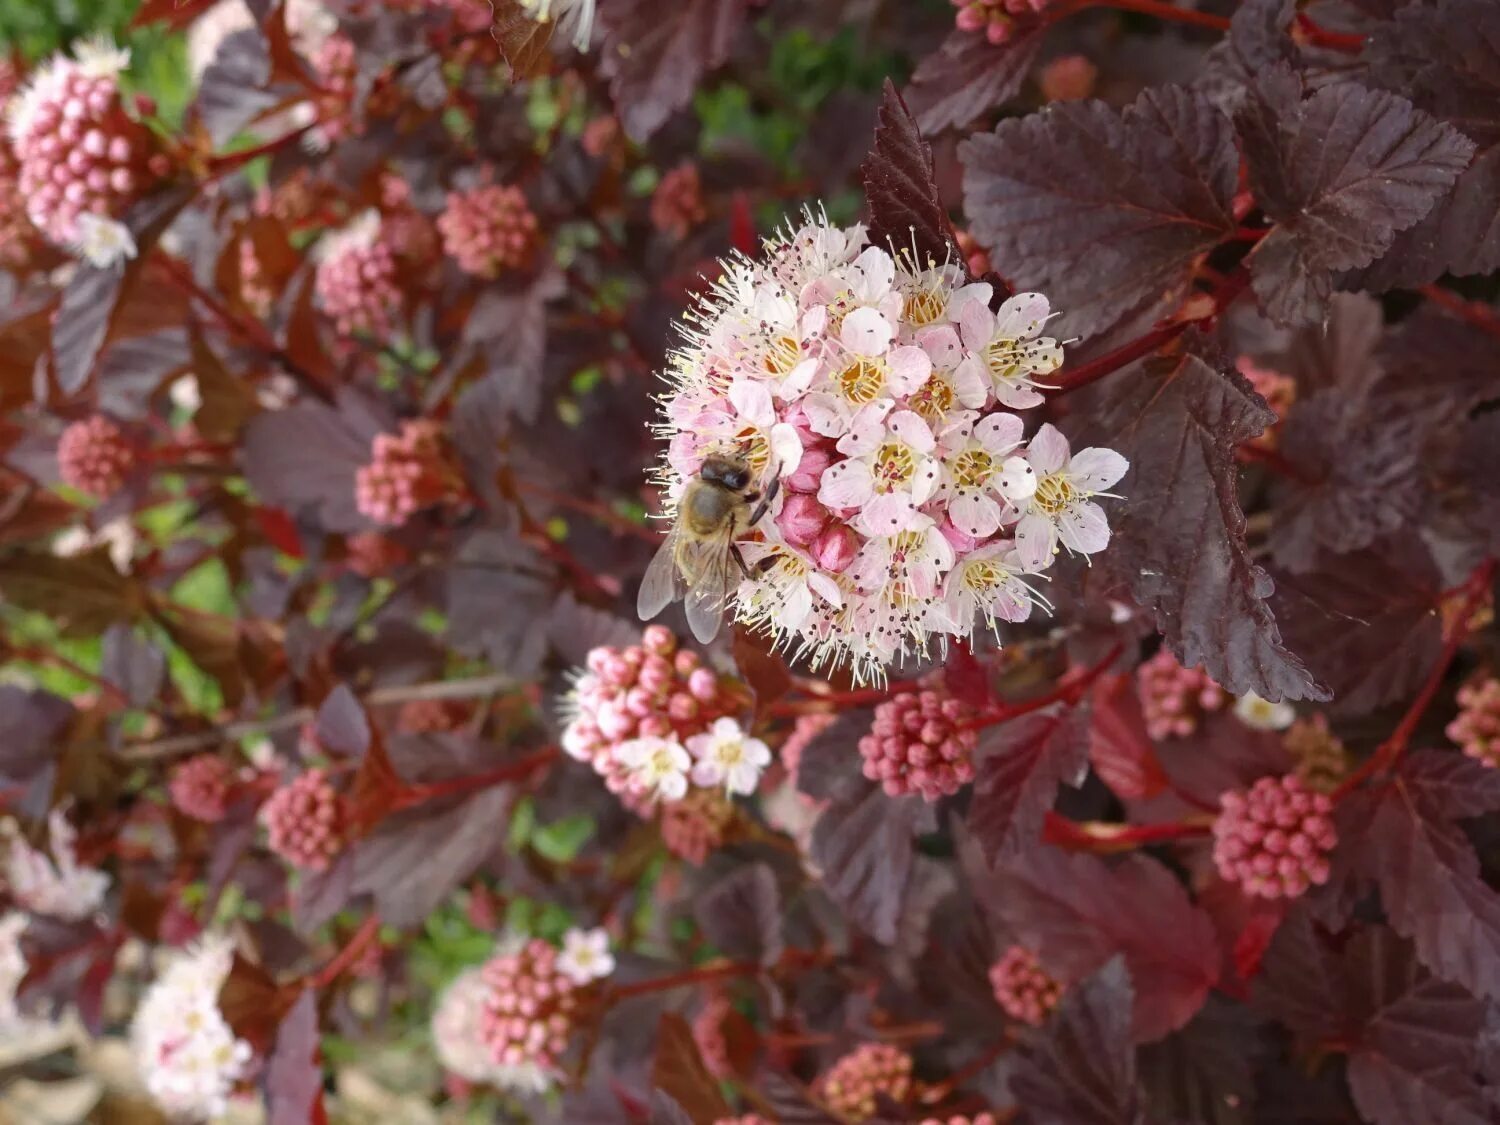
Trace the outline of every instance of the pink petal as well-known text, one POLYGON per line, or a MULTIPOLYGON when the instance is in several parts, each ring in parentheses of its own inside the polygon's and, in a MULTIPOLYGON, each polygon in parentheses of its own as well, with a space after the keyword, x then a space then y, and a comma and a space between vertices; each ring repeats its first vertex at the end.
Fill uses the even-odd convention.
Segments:
POLYGON ((862 514, 864 522, 871 530, 872 534, 885 536, 894 535, 908 528, 916 514, 911 497, 903 492, 894 491, 872 497, 864 504, 862 514))
POLYGON ((1073 456, 1069 464, 1069 476, 1087 492, 1100 492, 1116 483, 1128 471, 1129 463, 1121 454, 1106 448, 1090 447, 1073 456))
POLYGON ((874 308, 857 308, 844 318, 840 335, 845 346, 858 355, 869 356, 882 356, 889 347, 895 333, 891 324, 874 308))
POLYGON ((987 306, 976 300, 964 302, 956 311, 954 315, 959 324, 964 345, 970 349, 976 350, 987 346, 992 337, 995 321, 987 306))
POLYGON ((925 351, 918 347, 904 346, 892 349, 888 357, 889 371, 886 382, 897 395, 906 395, 913 393, 926 382, 932 371, 932 361, 925 351))
POLYGON ((974 438, 987 452, 998 455, 1006 453, 1014 449, 1020 444, 1024 431, 1024 424, 1020 418, 1014 415, 1002 412, 987 416, 978 423, 974 431, 974 438))
POLYGON ((963 489, 948 505, 949 518, 959 530, 975 539, 983 539, 993 534, 998 530, 1000 522, 1000 507, 994 500, 973 489, 963 489))
POLYGON ((913 411, 900 410, 891 413, 885 424, 887 430, 907 445, 924 454, 932 451, 936 445, 932 432, 926 421, 913 411))
POLYGON ((759 427, 769 426, 775 419, 775 413, 769 386, 763 382, 743 378, 734 380, 728 391, 730 401, 741 418, 759 427))
POLYGON ((1068 506, 1061 514, 1058 521, 1058 531, 1063 543, 1071 550, 1085 554, 1095 553, 1107 547, 1110 537, 1110 531, 1105 514, 1099 506, 1089 501, 1080 501, 1068 506))
POLYGON ((1031 338, 1039 332, 1050 314, 1049 304, 1046 297, 1038 293, 1019 293, 1006 300, 1001 306, 996 318, 995 335, 1006 339, 1031 338))
POLYGON ((1044 515, 1028 515, 1021 520, 1015 531, 1016 553, 1025 571, 1041 571, 1052 562, 1057 533, 1054 523, 1044 515))
POLYGON ((1043 425, 1032 438, 1027 448, 1027 458, 1038 473, 1043 475, 1057 471, 1069 461, 1069 442, 1055 427, 1049 423, 1043 425))
POLYGON ((873 483, 869 468, 864 462, 851 460, 837 463, 826 470, 820 483, 818 498, 824 505, 836 508, 862 507, 873 493, 873 483))

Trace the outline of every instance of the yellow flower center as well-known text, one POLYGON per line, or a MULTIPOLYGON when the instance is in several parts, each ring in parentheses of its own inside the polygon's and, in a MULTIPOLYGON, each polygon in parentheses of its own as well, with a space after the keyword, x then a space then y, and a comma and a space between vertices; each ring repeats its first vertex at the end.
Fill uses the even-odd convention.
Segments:
POLYGON ((956 399, 955 390, 947 380, 934 373, 908 400, 910 408, 932 426, 947 416, 956 399))
POLYGON ((843 396, 854 405, 866 405, 878 397, 885 381, 885 366, 882 360, 868 357, 856 357, 835 376, 835 382, 843 396))
POLYGON ((984 352, 984 358, 991 375, 998 380, 1008 380, 1017 377, 1021 372, 1024 349, 1020 341, 1001 339, 989 343, 984 352))
POLYGON ((947 305, 946 296, 937 284, 929 284, 908 295, 906 299, 904 314, 908 321, 920 327, 933 323, 944 315, 947 305))
POLYGON ((960 453, 953 463, 954 479, 959 486, 968 487, 982 487, 994 472, 994 460, 985 450, 971 448, 960 453))
POLYGON ((767 350, 763 359, 764 368, 769 374, 779 377, 783 377, 790 373, 802 359, 799 340, 787 335, 780 335, 771 338, 767 344, 767 350))
POLYGON ((980 561, 968 564, 964 569, 962 583, 965 588, 977 593, 985 593, 1003 584, 1009 575, 992 561, 980 561))
POLYGON ((910 447, 900 442, 891 441, 883 444, 877 451, 872 468, 875 489, 879 492, 888 492, 911 479, 916 469, 916 458, 910 447))
POLYGON ((740 428, 735 435, 735 445, 757 475, 769 464, 771 453, 769 438, 757 427, 747 425, 740 428))
POLYGON ((1040 480, 1032 500, 1033 505, 1049 516, 1057 516, 1078 497, 1077 491, 1067 477, 1062 474, 1050 474, 1040 480))

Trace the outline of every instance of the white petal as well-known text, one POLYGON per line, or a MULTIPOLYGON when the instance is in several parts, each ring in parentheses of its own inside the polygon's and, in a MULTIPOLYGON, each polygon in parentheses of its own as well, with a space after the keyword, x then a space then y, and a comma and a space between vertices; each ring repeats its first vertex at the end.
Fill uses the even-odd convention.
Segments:
POLYGON ((806 396, 800 404, 810 427, 815 433, 825 437, 838 437, 847 431, 851 416, 846 404, 836 396, 816 392, 806 396))
POLYGON ((931 452, 936 447, 936 441, 928 424, 921 416, 912 411, 901 410, 893 412, 886 421, 886 429, 907 445, 923 454, 931 452))
POLYGON ((989 384, 983 373, 983 368, 976 359, 971 358, 959 364, 953 373, 951 379, 957 401, 964 407, 972 409, 981 407, 988 398, 989 384))
POLYGON ((807 575, 807 585, 825 601, 835 607, 841 607, 843 603, 842 594, 837 583, 822 573, 814 571, 807 575))
POLYGON ((1005 454, 1014 449, 1020 444, 1024 431, 1024 424, 1019 417, 1005 412, 998 412, 982 419, 974 428, 974 438, 987 452, 997 455, 1005 454))
POLYGON ((729 389, 728 394, 731 403, 740 417, 758 427, 767 427, 775 421, 775 414, 770 387, 766 383, 756 380, 742 378, 734 380, 729 389))
POLYGON ((688 784, 686 773, 674 772, 663 776, 657 787, 659 794, 665 799, 672 801, 679 800, 686 795, 688 784))
POLYGON ((1028 444, 1027 458, 1039 474, 1045 475, 1056 471, 1069 461, 1069 445, 1067 439, 1054 427, 1050 423, 1042 425, 1028 444))
POLYGON ((1105 514, 1099 506, 1089 501, 1078 501, 1068 506, 1059 516, 1058 531, 1063 543, 1071 550, 1088 555, 1101 550, 1109 544, 1110 532, 1105 514))
POLYGON ((800 362, 781 380, 776 389, 776 396, 786 402, 794 401, 804 393, 810 385, 818 372, 819 362, 813 357, 800 362))
POLYGON ((917 505, 923 504, 935 494, 942 480, 941 468, 934 458, 924 458, 916 464, 909 486, 913 501, 917 505))
POLYGON ((1000 507, 995 501, 973 489, 962 489, 950 502, 948 508, 949 519, 963 533, 977 539, 986 538, 998 530, 1000 521, 1000 507))
POLYGON ((858 355, 874 357, 884 355, 894 337, 894 329, 884 316, 874 308, 857 308, 844 318, 840 335, 845 346, 858 355))
POLYGON ((796 472, 803 454, 803 445, 795 428, 787 423, 777 423, 771 427, 769 437, 773 466, 777 476, 786 476, 796 472))
POLYGON ((798 631, 812 611, 813 605, 812 594, 807 583, 803 582, 791 586, 777 614, 777 622, 789 630, 798 631))
POLYGON ((863 251, 848 270, 852 291, 857 300, 864 302, 873 302, 885 295, 891 289, 895 275, 894 263, 889 255, 880 247, 869 247, 863 251))
POLYGON ((873 492, 873 479, 868 465, 859 460, 848 460, 831 465, 824 473, 820 481, 818 500, 826 506, 837 509, 861 507, 869 500, 873 492))
POLYGON ((1106 448, 1091 447, 1083 450, 1073 456, 1069 463, 1069 477, 1085 491, 1092 493, 1102 491, 1114 484, 1128 471, 1129 463, 1121 454, 1106 448))
POLYGON ((1040 331, 1051 311, 1046 297, 1038 293, 1019 293, 1006 300, 1001 306, 996 319, 995 335, 1006 339, 1029 338, 1034 336, 1040 331))
POLYGON ((902 492, 892 492, 874 496, 864 504, 862 514, 864 522, 871 530, 872 534, 884 536, 895 535, 909 527, 916 513, 911 496, 902 492))
POLYGON ((932 371, 932 360, 920 347, 903 346, 892 349, 888 357, 889 370, 886 383, 894 393, 902 396, 912 394, 926 382, 932 371))
POLYGON ((994 317, 986 305, 976 300, 965 302, 953 313, 959 324, 963 343, 967 349, 976 350, 984 348, 992 339, 995 322, 994 317))
POLYGON ((1028 515, 1021 520, 1015 531, 1016 552, 1025 571, 1041 571, 1051 564, 1058 531, 1052 520, 1040 515, 1028 515))
POLYGON ((944 371, 953 367, 962 359, 962 346, 956 330, 950 325, 937 325, 923 329, 917 336, 918 345, 926 352, 934 368, 944 371))
POLYGON ((995 479, 995 483, 1002 496, 1012 503, 1018 504, 1032 497, 1037 489, 1038 477, 1029 461, 1019 455, 1006 459, 995 479))
POLYGON ((1041 405, 1045 400, 1044 396, 1034 388, 1004 380, 998 380, 995 384, 995 394, 998 401, 1009 408, 1023 410, 1041 405))

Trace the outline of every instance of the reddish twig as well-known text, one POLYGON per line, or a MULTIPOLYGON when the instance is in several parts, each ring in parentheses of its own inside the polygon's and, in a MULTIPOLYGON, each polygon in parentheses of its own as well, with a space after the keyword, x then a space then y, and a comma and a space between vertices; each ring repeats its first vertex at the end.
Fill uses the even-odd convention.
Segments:
POLYGON ((1490 335, 1500 338, 1500 320, 1492 310, 1483 304, 1469 301, 1436 285, 1429 284, 1420 287, 1419 291, 1424 297, 1440 307, 1458 316, 1472 326, 1490 335))
POLYGON ((987 1049, 955 1072, 944 1081, 933 1086, 922 1096, 921 1101, 923 1105, 935 1105, 940 1103, 955 1091, 982 1074, 1002 1056, 1015 1042, 1013 1034, 1008 1032, 987 1049))
POLYGON ((1179 822, 1143 825, 1121 824, 1093 821, 1083 822, 1073 821, 1054 812, 1048 812, 1042 834, 1044 841, 1072 850, 1104 854, 1130 850, 1147 844, 1204 838, 1210 834, 1213 818, 1208 816, 1191 816, 1179 822))
POLYGON ((1168 22, 1174 22, 1219 31, 1227 31, 1230 26, 1230 19, 1189 8, 1178 7, 1163 0, 1090 0, 1084 8, 1102 8, 1133 12, 1150 16, 1168 22))
POLYGON ((1055 689, 1043 695, 1014 704, 1001 703, 994 706, 976 718, 959 725, 958 730, 983 729, 1041 710, 1055 703, 1077 703, 1097 679, 1121 656, 1122 646, 1117 643, 1102 660, 1080 672, 1073 671, 1066 675, 1055 689))
POLYGON ((1348 54, 1360 54, 1364 49, 1366 37, 1356 33, 1336 32, 1322 28, 1304 13, 1298 12, 1295 18, 1295 37, 1310 45, 1348 54))
POLYGON ((807 699, 775 701, 765 711, 770 717, 791 717, 875 705, 895 696, 922 689, 919 681, 911 680, 890 682, 885 687, 834 691, 818 690, 818 681, 799 680, 798 686, 808 693, 807 699))
POLYGON ((553 764, 560 756, 557 747, 548 747, 521 759, 479 774, 410 786, 404 789, 396 799, 392 811, 397 811, 443 797, 472 793, 497 785, 522 779, 553 764))
POLYGON ((217 155, 210 158, 207 165, 208 178, 216 178, 237 171, 249 163, 263 156, 273 155, 298 142, 317 126, 318 122, 312 122, 279 137, 247 149, 217 155))
POLYGON ((627 534, 659 546, 663 538, 660 533, 617 514, 601 503, 559 491, 527 480, 519 476, 513 476, 516 489, 531 493, 548 502, 589 517, 618 533, 627 534))
POLYGON ((715 962, 677 973, 613 987, 605 995, 606 1006, 624 999, 697 984, 775 972, 782 969, 814 967, 829 960, 828 955, 793 949, 785 952, 776 964, 768 966, 752 962, 715 962))
POLYGON ((1420 691, 1390 736, 1378 746, 1369 758, 1340 784, 1332 795, 1336 801, 1366 781, 1393 768, 1407 748, 1419 724, 1438 693, 1449 667, 1470 630, 1469 622, 1474 612, 1484 599, 1495 573, 1496 560, 1490 558, 1477 568, 1463 588, 1463 599, 1439 657, 1420 691))
POLYGON ((314 989, 324 989, 356 963, 365 952, 370 943, 378 937, 380 922, 378 916, 373 914, 364 920, 349 941, 313 977, 311 985, 314 989))

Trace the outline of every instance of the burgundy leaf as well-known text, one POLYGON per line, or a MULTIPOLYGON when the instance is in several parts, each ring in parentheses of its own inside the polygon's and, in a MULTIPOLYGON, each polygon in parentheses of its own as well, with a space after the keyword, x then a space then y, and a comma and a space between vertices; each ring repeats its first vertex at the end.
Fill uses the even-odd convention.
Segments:
POLYGON ((1049 971, 1067 981, 1079 980, 1117 954, 1123 954, 1136 990, 1132 1033, 1137 1042, 1154 1040, 1185 1024, 1197 1012, 1220 973, 1220 954, 1212 920, 1190 902, 1184 889, 1165 867, 1143 856, 1131 855, 1112 867, 1087 854, 1072 855, 1050 847, 1041 847, 997 870, 992 886, 985 888, 986 902, 1000 915, 1021 944, 1036 951, 1049 971))
POLYGON ((1050 708, 992 727, 982 735, 975 752, 974 797, 969 809, 969 828, 991 862, 1031 847, 1039 836, 1044 815, 1052 807, 1060 784, 1078 785, 1088 764, 1088 707, 1050 708))
POLYGON ((1329 560, 1311 574, 1277 574, 1273 602, 1278 620, 1286 622, 1285 642, 1306 661, 1312 674, 1329 687, 1338 711, 1358 715, 1410 695, 1433 667, 1442 643, 1442 624, 1435 612, 1442 583, 1424 545, 1413 537, 1329 560))
POLYGON ((1190 352, 1171 364, 1150 364, 1116 375, 1117 384, 1092 435, 1123 453, 1132 466, 1117 488, 1127 499, 1120 514, 1110 516, 1118 531, 1102 561, 1153 616, 1174 655, 1186 667, 1202 665, 1216 681, 1233 694, 1253 692, 1269 700, 1329 697, 1303 663, 1284 647, 1269 601, 1274 586, 1267 573, 1252 561, 1237 492, 1236 446, 1260 433, 1275 418, 1240 375, 1190 352))
POLYGON ((300 995, 282 1021, 276 1036, 275 1047, 268 1059, 262 1079, 267 1099, 267 1125, 305 1125, 318 1119, 323 1086, 323 1072, 319 1061, 320 1045, 316 997, 312 989, 305 989, 300 995))
POLYGON ((1252 250, 1252 284, 1268 316, 1281 323, 1306 323, 1324 314, 1336 271, 1365 267, 1389 247, 1396 233, 1417 223, 1464 170, 1473 152, 1473 142, 1398 96, 1345 83, 1324 86, 1303 101, 1301 79, 1284 65, 1264 71, 1234 118, 1250 165, 1251 186, 1264 211, 1278 224, 1252 250))
POLYGON ((101 675, 121 690, 133 707, 144 707, 155 698, 162 685, 166 669, 166 656, 156 645, 127 626, 116 623, 106 631, 102 640, 101 675))
POLYGON ((738 961, 753 961, 769 965, 780 959, 784 946, 782 935, 783 909, 773 870, 763 862, 734 870, 696 898, 693 909, 700 928, 709 941, 726 955, 738 961))
POLYGON ((699 1052, 692 1030, 682 1016, 670 1012, 662 1014, 657 1028, 656 1047, 650 1080, 659 1093, 667 1095, 685 1114, 683 1121, 711 1121, 731 1115, 716 1079, 710 1073, 699 1052))
POLYGON ((1168 307, 1184 294, 1196 260, 1235 228, 1230 203, 1234 191, 1237 161, 1230 123, 1203 95, 1172 86, 1149 89, 1122 112, 1098 101, 1054 104, 1038 114, 1002 121, 992 134, 965 139, 958 150, 964 167, 964 202, 976 238, 990 249, 994 268, 1018 287, 1040 290, 1060 312, 1057 336, 1094 336, 1131 312, 1168 307))
POLYGON ((1357 284, 1374 290, 1413 286, 1436 279, 1445 273, 1464 275, 1489 273, 1500 266, 1500 210, 1493 205, 1500 190, 1500 10, 1486 0, 1440 0, 1432 4, 1408 4, 1372 32, 1367 50, 1373 82, 1410 99, 1419 108, 1448 123, 1475 143, 1475 154, 1450 191, 1414 226, 1397 234, 1389 250, 1371 266, 1357 275, 1357 284))
POLYGON ((1453 750, 1418 750, 1406 754, 1401 760, 1398 771, 1402 786, 1417 804, 1434 814, 1452 819, 1467 819, 1500 810, 1500 772, 1483 763, 1453 750))
POLYGON ((1143 1087, 1156 1117, 1202 1125, 1248 1125, 1255 1120, 1255 1073, 1258 1054, 1263 1054, 1256 1017, 1243 1007, 1216 995, 1186 1027, 1163 1040, 1140 1048, 1136 1059, 1143 1087))
POLYGON ((922 59, 904 96, 920 128, 930 134, 966 124, 1017 94, 1037 55, 1046 31, 1040 21, 1027 26, 1001 45, 991 45, 985 35, 955 29, 936 51, 922 59))
POLYGON ((287 97, 266 89, 271 77, 271 60, 265 36, 259 29, 236 30, 223 39, 199 81, 196 95, 189 110, 204 127, 215 145, 226 144, 257 118, 287 97))
POLYGON ((800 792, 816 799, 843 802, 857 801, 866 791, 868 784, 861 771, 858 741, 871 731, 873 719, 868 708, 843 712, 810 742, 802 752, 796 773, 796 784, 800 792))
POLYGON ((964 258, 956 250, 956 238, 935 179, 931 150, 893 84, 886 80, 874 136, 874 146, 860 168, 871 217, 869 236, 872 243, 914 252, 917 269, 964 258))
POLYGON ((135 580, 117 571, 105 546, 74 557, 58 557, 48 552, 17 551, 0 559, 0 595, 13 606, 46 615, 64 636, 78 636, 101 633, 113 624, 134 622, 145 614, 145 594, 135 580))
POLYGON ((648 1125, 693 1125, 693 1119, 674 1098, 660 1090, 654 1090, 651 1095, 648 1125))
POLYGON ((316 715, 314 727, 319 747, 345 757, 358 758, 364 756, 370 745, 372 735, 368 716, 359 700, 345 684, 338 684, 331 690, 319 707, 316 715))
POLYGON ((859 926, 878 942, 891 945, 896 939, 914 854, 912 836, 922 803, 916 798, 890 799, 877 787, 869 787, 862 798, 837 802, 825 810, 816 822, 810 856, 823 872, 823 886, 859 926))
POLYGON ((1010 1079, 1010 1089, 1030 1120, 1042 1125, 1144 1125, 1147 1119, 1138 1085, 1130 1029, 1134 990, 1124 959, 1114 957, 1091 977, 1071 987, 1039 1036, 1021 1047, 1021 1063, 1010 1079))
POLYGON ((12 684, 0 684, 0 777, 13 784, 27 781, 51 763, 64 747, 58 737, 74 715, 74 707, 62 698, 42 690, 31 690, 12 684))
POLYGON ((521 678, 535 673, 546 653, 548 630, 547 612, 553 602, 551 583, 538 569, 538 555, 507 531, 482 527, 469 536, 458 549, 449 569, 447 588, 449 623, 448 641, 456 650, 485 655, 493 666, 521 678))
POLYGON ((600 50, 601 68, 610 85, 624 129, 635 141, 644 141, 658 130, 675 111, 687 105, 702 76, 727 61, 745 17, 747 0, 687 0, 664 7, 655 0, 620 0, 601 11, 601 21, 607 21, 605 42, 600 50))
POLYGON ((1103 783, 1118 796, 1131 800, 1147 799, 1163 792, 1168 780, 1146 730, 1133 675, 1102 675, 1094 686, 1090 713, 1088 761, 1103 783))

